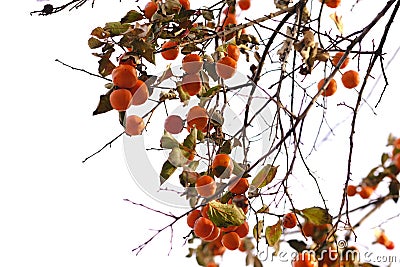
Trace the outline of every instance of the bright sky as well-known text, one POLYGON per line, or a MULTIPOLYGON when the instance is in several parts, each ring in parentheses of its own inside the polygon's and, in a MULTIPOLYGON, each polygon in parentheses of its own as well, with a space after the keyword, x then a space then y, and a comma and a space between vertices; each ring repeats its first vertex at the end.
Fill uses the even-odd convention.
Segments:
MULTIPOLYGON (((194 258, 186 259, 187 247, 183 247, 183 238, 189 231, 184 220, 177 223, 174 229, 173 251, 168 257, 170 232, 165 231, 146 247, 138 257, 130 251, 152 235, 151 229, 159 229, 168 223, 168 218, 122 201, 127 198, 167 212, 178 214, 184 211, 157 203, 141 191, 132 179, 125 162, 122 139, 117 141, 112 146, 82 165, 82 160, 121 132, 116 113, 112 112, 94 117, 91 115, 100 94, 105 92, 104 81, 64 67, 54 60, 58 59, 76 67, 95 72, 97 67, 96 59, 87 46, 87 40, 92 29, 109 21, 119 20, 130 8, 145 3, 130 1, 97 1, 94 10, 88 5, 70 13, 64 12, 46 17, 29 16, 30 11, 40 9, 42 3, 31 0, 23 5, 18 1, 4 1, 0 4, 2 32, 3 36, 0 44, 2 71, 2 102, 0 112, 2 126, 0 142, 1 159, 0 176, 0 266, 12 267, 33 266, 119 266, 157 266, 161 263, 165 266, 197 266, 194 258)), ((380 154, 385 147, 387 135, 391 132, 400 136, 400 125, 398 121, 399 77, 397 67, 400 62, 396 57, 386 71, 390 84, 380 106, 376 109, 377 117, 365 106, 357 124, 356 143, 353 166, 353 177, 357 183, 373 167, 379 162, 380 154)), ((325 158, 310 157, 310 165, 317 169, 330 205, 336 207, 346 172, 345 166, 349 128, 348 125, 336 129, 335 135, 318 148, 320 153, 327 153, 325 158)), ((344 14, 345 31, 361 29, 377 10, 381 9, 380 3, 363 0, 355 14, 344 14)), ((355 95, 344 91, 328 101, 333 110, 328 116, 346 117, 348 110, 343 107, 337 108, 336 104, 355 95)), ((222 266, 244 266, 244 256, 237 252, 227 252, 222 266)), ((252 0, 253 8, 242 16, 256 17, 271 12, 260 0, 252 0)), ((373 236, 372 227, 378 224, 374 221, 365 224, 366 232, 359 234, 359 240, 371 243, 373 236)), ((388 42, 386 64, 397 48, 398 40, 395 35, 388 42)), ((400 239, 392 222, 384 226, 400 248, 400 239)), ((305 199, 303 205, 310 205, 315 201, 304 196, 307 186, 298 189, 292 193, 305 199)), ((380 214, 380 219, 389 217, 399 206, 387 205, 380 214)), ((305 177, 295 177, 299 182, 312 183, 305 177)), ((369 245, 374 251, 385 252, 378 247, 369 245)), ((398 21, 391 34, 399 31, 398 21)), ((375 105, 377 90, 371 103, 375 105)), ((399 250, 394 250, 393 254, 400 256, 399 250)), ((375 86, 383 86, 382 79, 375 86)), ((351 62, 353 68, 357 67, 356 62, 351 62)), ((344 6, 337 11, 343 12, 344 6)))

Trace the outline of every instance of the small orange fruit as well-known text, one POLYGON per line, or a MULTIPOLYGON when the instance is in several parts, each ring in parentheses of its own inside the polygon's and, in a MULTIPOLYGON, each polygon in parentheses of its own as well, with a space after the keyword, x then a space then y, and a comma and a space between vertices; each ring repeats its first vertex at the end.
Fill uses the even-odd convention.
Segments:
POLYGON ((237 61, 232 58, 228 56, 225 56, 218 60, 216 64, 216 72, 218 75, 220 77, 225 80, 226 79, 232 78, 235 75, 237 67, 237 61))
POLYGON ((191 130, 195 126, 198 130, 202 131, 205 129, 208 124, 208 117, 209 119, 207 112, 203 107, 197 106, 193 106, 188 112, 187 117, 187 121, 188 129, 191 130))
POLYGON ((245 242, 243 240, 243 238, 240 242, 239 249, 238 247, 239 251, 244 252, 248 251, 247 250, 245 246, 245 242))
POLYGON ((138 116, 134 115, 131 115, 126 118, 125 127, 125 133, 131 136, 138 135, 140 135, 143 130, 144 130, 145 126, 145 125, 142 118, 138 116))
POLYGON ((179 54, 179 47, 177 42, 173 41, 167 41, 161 46, 162 50, 161 54, 164 59, 169 60, 173 60, 177 58, 179 54))
POLYGON ((213 174, 217 177, 221 177, 225 178, 230 176, 232 174, 233 168, 233 164, 231 159, 229 155, 227 154, 217 154, 214 159, 212 163, 212 170, 213 174))
POLYGON ((246 220, 243 224, 238 227, 235 231, 239 236, 241 238, 243 238, 247 236, 249 232, 249 226, 246 220))
MULTIPOLYGON (((321 94, 326 97, 331 96, 337 91, 337 85, 336 80, 332 79, 331 80, 328 85, 324 92, 321 94)), ((318 90, 322 90, 321 89, 325 82, 325 79, 321 79, 319 83, 318 84, 318 90)))
POLYGON ((182 60, 182 68, 186 73, 190 74, 197 73, 202 69, 203 63, 202 58, 197 54, 187 54, 182 60))
POLYGON ((302 228, 303 232, 306 237, 309 237, 313 235, 315 231, 315 225, 308 221, 308 220, 303 224, 302 228))
POLYGON ((195 74, 187 74, 183 76, 182 81, 182 90, 187 93, 191 96, 193 96, 197 94, 201 91, 202 85, 201 79, 199 74, 197 73, 193 73, 195 74))
POLYGON ((384 234, 386 233, 382 231, 379 235, 376 241, 378 243, 384 245, 388 242, 389 242, 389 240, 386 234, 384 234))
POLYGON ((240 9, 244 10, 248 10, 249 9, 251 4, 250 0, 239 0, 238 3, 238 4, 240 8, 240 9))
POLYGON ((168 132, 174 134, 178 134, 182 131, 183 127, 183 122, 182 118, 178 115, 171 115, 167 117, 164 123, 164 129, 168 132))
POLYGON ((210 235, 213 231, 215 226, 212 222, 212 221, 203 217, 201 217, 197 219, 194 224, 194 234, 200 238, 205 238, 210 235))
POLYGON ((399 153, 395 154, 395 155, 392 160, 395 166, 399 169, 400 169, 400 153, 399 153))
MULTIPOLYGON (((328 7, 332 8, 336 8, 340 5, 341 1, 342 0, 325 0, 325 2, 324 2, 328 7)), ((320 0, 321 2, 324 0, 320 0)))
POLYGON ((358 192, 361 198, 366 199, 367 199, 371 196, 374 191, 375 190, 371 187, 364 185, 360 188, 362 189, 358 192))
MULTIPOLYGON (((344 54, 344 52, 337 52, 332 59, 332 62, 333 66, 337 66, 337 65, 339 61, 342 57, 344 54)), ((348 64, 349 62, 349 58, 346 58, 343 62, 341 66, 340 65, 340 69, 341 69, 345 68, 348 64)))
POLYGON ((233 183, 230 187, 229 185, 229 191, 234 194, 243 194, 247 191, 249 187, 249 183, 247 178, 240 178, 237 182, 233 183))
POLYGON ((296 215, 292 212, 290 213, 288 213, 283 216, 282 223, 285 228, 294 228, 297 224, 297 220, 296 215))
POLYGON ((154 14, 155 14, 158 9, 158 5, 155 2, 151 1, 147 3, 144 9, 144 14, 146 18, 150 20, 154 14))
POLYGON ((144 104, 148 99, 149 97, 149 91, 147 86, 146 83, 140 80, 138 80, 134 87, 130 89, 130 91, 132 95, 132 99, 131 104, 136 106, 144 104))
POLYGON ((206 267, 218 267, 218 265, 213 261, 211 261, 207 263, 206 267))
POLYGON ((230 225, 232 226, 225 227, 221 227, 221 231, 225 233, 232 232, 236 231, 238 228, 238 226, 230 225))
POLYGON ((395 245, 394 247, 394 242, 392 241, 388 241, 385 245, 385 247, 389 250, 390 250, 394 249, 395 245))
POLYGON ((348 196, 352 196, 356 195, 357 191, 357 186, 353 185, 348 185, 347 188, 347 194, 348 196))
POLYGON ((233 13, 228 13, 228 14, 223 21, 222 29, 224 29, 226 26, 231 25, 236 25, 237 23, 236 15, 233 13))
POLYGON ((187 216, 187 225, 191 228, 193 228, 195 223, 198 218, 202 217, 201 215, 201 211, 199 210, 194 210, 190 212, 187 216))
POLYGON ((201 212, 202 216, 209 219, 208 215, 209 205, 210 204, 207 204, 201 208, 201 212))
POLYGON ((206 175, 202 175, 204 176, 199 177, 196 182, 195 185, 196 190, 199 195, 203 197, 208 197, 214 194, 216 190, 216 184, 214 180, 211 176, 206 175))
POLYGON ((180 3, 185 10, 190 10, 190 1, 188 0, 179 0, 180 3))
POLYGON ((240 240, 239 235, 235 232, 230 232, 224 234, 221 241, 224 246, 228 249, 230 250, 234 250, 238 249, 240 244, 240 240))
POLYGON ((109 98, 111 106, 116 110, 121 111, 125 111, 129 107, 132 96, 130 91, 127 89, 117 89, 112 91, 109 98))
POLYGON ((350 70, 343 73, 342 78, 342 82, 344 86, 345 87, 349 89, 356 87, 360 82, 360 77, 358 72, 353 70, 350 70))
POLYGON ((130 65, 124 64, 118 66, 113 69, 112 74, 112 80, 114 85, 120 88, 130 88, 134 87, 138 79, 137 78, 137 73, 136 68, 130 65))
POLYGON ((240 48, 239 50, 238 46, 231 44, 229 44, 226 49, 227 53, 227 55, 236 61, 238 61, 239 57, 240 57, 240 48))
POLYGON ((205 241, 210 242, 211 242, 215 240, 217 240, 221 233, 221 231, 219 227, 215 226, 214 227, 214 228, 211 234, 208 236, 202 239, 205 241))

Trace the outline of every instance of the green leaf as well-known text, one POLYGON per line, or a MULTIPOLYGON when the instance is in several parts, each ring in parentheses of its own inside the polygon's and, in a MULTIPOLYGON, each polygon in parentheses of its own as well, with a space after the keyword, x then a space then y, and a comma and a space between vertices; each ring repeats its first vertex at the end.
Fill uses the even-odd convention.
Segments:
POLYGON ((253 180, 251 184, 252 185, 257 188, 261 188, 264 187, 270 183, 275 177, 279 166, 273 166, 269 164, 267 164, 259 171, 253 180))
POLYGON ((389 158, 389 157, 388 153, 383 153, 381 156, 381 164, 384 165, 389 158))
POLYGON ((220 202, 224 204, 228 203, 228 202, 232 197, 233 196, 232 192, 228 191, 220 198, 220 202))
POLYGON ((264 221, 262 220, 258 220, 257 224, 254 226, 253 231, 253 235, 258 243, 261 238, 261 236, 263 232, 264 225, 264 221))
POLYGON ((282 221, 279 219, 277 223, 271 226, 267 226, 265 232, 267 243, 270 246, 275 246, 275 245, 279 240, 282 233, 282 221))
POLYGON ((389 195, 393 197, 394 198, 392 198, 395 203, 397 203, 399 199, 400 188, 400 184, 398 180, 396 179, 392 179, 389 185, 389 195))
POLYGON ((233 204, 223 204, 219 202, 215 201, 210 201, 209 206, 208 215, 210 219, 216 226, 221 227, 235 226, 239 226, 245 222, 246 217, 242 209, 233 204))
POLYGON ((196 146, 197 134, 197 128, 195 127, 193 128, 192 128, 190 133, 185 139, 182 145, 190 150, 194 150, 196 146))
POLYGON ((108 22, 103 29, 110 34, 111 37, 120 35, 124 33, 129 29, 130 25, 131 24, 126 23, 116 22, 108 22))
POLYGON ((304 217, 305 217, 312 223, 316 225, 329 224, 333 223, 332 222, 332 217, 329 213, 328 210, 318 207, 310 207, 312 208, 308 208, 301 210, 301 211, 304 217))
POLYGON ((162 167, 162 169, 160 173, 160 183, 161 185, 174 173, 177 168, 173 165, 167 160, 168 161, 165 161, 162 167))
POLYGON ((113 108, 110 103, 110 98, 109 100, 110 95, 113 90, 111 88, 105 95, 101 95, 100 98, 99 102, 95 111, 93 111, 93 115, 96 115, 101 114, 107 112, 111 110, 113 110, 113 108))
POLYGON ((211 97, 215 95, 219 92, 222 87, 221 85, 217 85, 215 86, 214 86, 208 90, 203 94, 201 95, 204 97, 211 97))
POLYGON ((160 143, 161 148, 172 149, 176 147, 179 147, 179 142, 168 132, 164 130, 164 134, 161 138, 160 143))
POLYGON ((127 23, 131 23, 140 20, 144 18, 142 14, 135 10, 131 10, 122 18, 121 19, 120 23, 122 24, 127 23))
POLYGON ((238 163, 234 160, 232 158, 233 167, 232 174, 236 175, 237 176, 242 176, 245 171, 244 170, 242 167, 243 166, 238 165, 240 164, 238 163))
POLYGON ((189 169, 193 171, 195 171, 199 165, 200 162, 198 161, 191 161, 188 166, 189 169))
POLYGON ((205 137, 203 132, 201 131, 197 131, 197 140, 201 142, 203 142, 205 137))
POLYGON ((297 240, 291 240, 287 241, 290 246, 295 250, 300 253, 305 250, 307 249, 307 244, 305 242, 297 240))
POLYGON ((176 167, 181 167, 185 166, 188 160, 183 150, 178 147, 174 147, 170 153, 168 158, 168 162, 172 165, 176 167))
POLYGON ((100 47, 105 43, 103 42, 98 39, 94 37, 90 37, 88 40, 88 45, 90 49, 94 49, 100 47))

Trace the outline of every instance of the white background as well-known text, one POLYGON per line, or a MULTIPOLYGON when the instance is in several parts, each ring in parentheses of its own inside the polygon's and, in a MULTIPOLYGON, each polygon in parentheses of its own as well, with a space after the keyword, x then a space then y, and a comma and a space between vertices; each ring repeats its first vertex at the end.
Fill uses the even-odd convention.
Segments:
MULTIPOLYGON (((186 259, 187 246, 182 248, 183 238, 189 231, 184 220, 176 224, 174 235, 174 248, 168 257, 170 232, 165 231, 143 250, 138 257, 130 251, 153 234, 149 228, 156 229, 168 224, 168 218, 131 205, 122 199, 127 198, 165 211, 182 212, 159 204, 148 197, 137 188, 126 167, 121 140, 84 164, 82 160, 121 132, 116 113, 112 112, 92 118, 92 111, 96 107, 99 95, 105 92, 104 81, 62 66, 54 60, 59 59, 76 67, 96 72, 97 60, 87 46, 87 40, 92 29, 109 21, 119 20, 130 7, 138 5, 135 1, 97 1, 94 10, 88 5, 76 11, 64 12, 48 17, 29 16, 30 11, 40 9, 42 4, 33 1, 4 1, 0 4, 1 38, 0 46, 1 56, 0 155, 0 266, 10 267, 19 266, 132 266, 155 265, 196 266, 195 259, 186 259)), ((398 118, 398 60, 396 58, 387 72, 390 84, 375 117, 365 106, 359 120, 355 137, 357 150, 354 154, 353 177, 356 184, 379 160, 381 151, 385 148, 387 135, 391 132, 400 136, 400 126, 398 118)), ((349 128, 347 124, 340 128, 318 150, 328 156, 313 159, 311 165, 318 169, 330 207, 337 207, 346 172, 345 166, 349 128)), ((380 7, 373 1, 363 0, 355 14, 344 13, 345 28, 349 31, 362 28, 380 7)), ((367 248, 378 252, 387 253, 378 246, 370 246, 373 236, 372 227, 378 224, 373 221, 366 224, 362 233, 358 232, 359 241, 369 244, 367 248)), ((224 257, 224 266, 244 266, 244 256, 238 252, 228 253, 224 257)), ((252 0, 253 7, 247 14, 253 16, 270 13, 261 0, 252 0)), ((399 247, 400 240, 393 222, 383 226, 399 247)), ((379 219, 387 218, 399 208, 389 204, 380 214, 379 219)), ((388 60, 397 47, 396 37, 388 41, 388 60)), ((333 107, 347 97, 343 91, 330 100, 333 107)), ((313 203, 313 199, 304 197, 305 187, 293 193, 303 197, 305 203, 313 203)), ((348 114, 348 109, 335 108, 339 115, 348 114)), ((293 177, 301 182, 306 177, 293 177)), ((400 29, 397 24, 392 34, 400 29)), ((354 198, 355 202, 362 203, 359 198, 354 198)), ((344 7, 338 11, 344 12, 344 7)))

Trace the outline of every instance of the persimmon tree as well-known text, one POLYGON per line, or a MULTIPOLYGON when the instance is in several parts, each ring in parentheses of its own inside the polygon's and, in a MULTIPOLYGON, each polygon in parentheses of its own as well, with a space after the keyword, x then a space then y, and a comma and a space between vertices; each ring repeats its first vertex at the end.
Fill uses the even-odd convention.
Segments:
MULTIPOLYGON (((373 266, 346 255, 350 251, 357 251, 357 246, 344 246, 340 241, 356 241, 358 227, 389 201, 397 203, 400 187, 398 176, 400 169, 400 140, 391 134, 377 166, 365 166, 365 177, 361 179, 351 175, 357 120, 363 104, 370 105, 365 97, 370 82, 377 75, 384 76, 385 86, 379 90, 378 106, 389 82, 384 68, 385 46, 400 5, 398 0, 375 3, 376 15, 367 25, 360 25, 357 31, 345 33, 341 17, 335 10, 341 4, 341 0, 269 0, 270 13, 259 18, 246 11, 254 4, 249 0, 221 0, 205 6, 186 0, 159 0, 147 2, 90 31, 88 44, 98 62, 98 74, 59 62, 66 66, 105 79, 107 92, 102 94, 93 115, 114 112, 122 127, 122 133, 83 161, 89 160, 123 135, 131 136, 128 142, 135 142, 135 136, 146 134, 153 137, 157 146, 146 149, 168 154, 159 166, 157 181, 161 186, 173 180, 180 184, 180 190, 173 193, 187 201, 187 209, 179 215, 173 215, 166 210, 155 211, 171 218, 171 222, 132 250, 138 254, 163 231, 172 229, 177 221, 186 219, 189 234, 185 236, 190 256, 195 255, 200 266, 216 266, 226 250, 237 250, 245 254, 246 263, 262 267, 262 262, 259 258, 260 244, 270 245, 278 254, 281 244, 286 243, 302 255, 291 262, 293 266, 373 266), (310 154, 329 158, 331 155, 319 155, 315 145, 325 140, 323 132, 333 133, 335 129, 328 120, 327 112, 333 108, 329 101, 340 91, 352 92, 355 101, 342 101, 336 105, 350 112, 350 119, 346 121, 348 133, 348 157, 337 164, 347 164, 346 176, 341 178, 342 186, 336 190, 341 199, 340 203, 328 202, 321 189, 321 181, 309 163, 310 154), (296 175, 304 170, 316 186, 306 194, 315 200, 315 205, 300 207, 292 189, 296 175), (151 132, 154 116, 163 117, 162 132, 151 132), (364 201, 361 205, 351 208, 351 202, 358 194, 364 201), (169 109, 181 106, 181 114, 169 114, 169 109), (164 69, 157 69, 161 60, 172 63, 164 69), (235 120, 228 116, 229 110, 236 112, 235 120), (233 100, 237 97, 242 100, 241 105, 233 100), (256 126, 259 121, 263 121, 262 128, 256 126)), ((70 11, 90 2, 94 5, 95 1, 73 0, 60 6, 47 5, 31 14, 46 15, 70 11)), ((391 250, 395 245, 380 227, 376 235, 376 244, 391 250)), ((130 203, 154 211, 154 209, 136 201, 125 199, 130 203)), ((353 9, 358 9, 358 1, 354 1, 353 9)))

